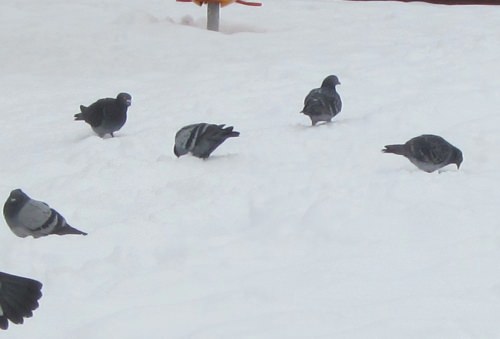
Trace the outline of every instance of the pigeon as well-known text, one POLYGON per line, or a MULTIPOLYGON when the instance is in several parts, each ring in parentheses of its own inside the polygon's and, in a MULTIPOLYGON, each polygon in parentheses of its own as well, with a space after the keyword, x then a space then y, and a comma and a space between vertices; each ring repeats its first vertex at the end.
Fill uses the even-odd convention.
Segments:
POLYGON ((9 324, 9 320, 16 324, 22 324, 24 320, 23 317, 31 317, 33 314, 33 310, 37 309, 39 305, 38 302, 42 295, 41 290, 43 284, 38 281, 27 278, 0 272, 0 328, 4 330, 8 329, 9 324))
POLYGON ((63 235, 70 234, 87 235, 87 233, 78 230, 70 226, 63 217, 55 210, 51 208, 46 203, 32 199, 20 189, 14 189, 11 193, 4 205, 3 213, 6 221, 13 233, 20 237, 25 237, 30 236, 37 238, 52 234, 63 235))
POLYGON ((458 170, 463 160, 463 156, 461 151, 441 137, 434 135, 422 135, 411 139, 404 144, 386 145, 382 152, 387 153, 391 153, 405 156, 411 162, 420 169, 426 172, 430 173, 450 164, 456 164, 458 170))
POLYGON ((193 156, 204 159, 208 158, 215 149, 228 138, 233 137, 237 137, 241 134, 233 130, 233 126, 225 127, 225 124, 220 125, 203 123, 199 123, 186 126, 182 128, 177 132, 175 137, 174 154, 179 157, 188 153, 191 152, 193 156))
POLYGON ((108 98, 100 99, 87 107, 82 105, 80 107, 81 113, 75 114, 74 116, 75 120, 83 120, 88 123, 96 134, 102 138, 104 135, 109 134, 114 138, 114 132, 118 131, 125 124, 127 117, 127 110, 131 103, 131 95, 127 93, 119 93, 116 99, 108 98))
POLYGON ((336 85, 340 85, 340 83, 336 75, 330 75, 324 79, 320 88, 313 89, 306 97, 304 101, 304 109, 300 112, 310 117, 313 126, 322 121, 329 122, 342 110, 342 102, 340 97, 336 90, 336 85))

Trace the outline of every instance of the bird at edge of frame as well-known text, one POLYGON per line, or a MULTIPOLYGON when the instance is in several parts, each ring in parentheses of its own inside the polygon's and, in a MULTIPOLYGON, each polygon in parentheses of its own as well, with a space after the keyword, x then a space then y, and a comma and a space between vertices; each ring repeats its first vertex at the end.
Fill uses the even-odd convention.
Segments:
POLYGON ((42 284, 37 280, 0 272, 0 329, 7 330, 9 326, 9 321, 15 324, 24 324, 24 318, 32 317, 33 311, 39 307, 38 301, 42 296, 42 284))

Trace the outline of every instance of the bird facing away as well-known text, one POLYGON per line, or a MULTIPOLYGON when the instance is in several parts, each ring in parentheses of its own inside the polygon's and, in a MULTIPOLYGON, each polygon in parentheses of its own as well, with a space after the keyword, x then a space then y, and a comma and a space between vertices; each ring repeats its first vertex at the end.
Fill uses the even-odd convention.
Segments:
POLYGON ((32 199, 20 189, 14 189, 11 193, 4 205, 3 213, 6 221, 13 233, 20 237, 32 236, 36 238, 52 234, 63 235, 70 234, 87 235, 87 233, 78 230, 70 226, 63 217, 55 210, 51 208, 46 203, 32 199))
POLYGON ((109 134, 114 138, 114 132, 118 131, 125 124, 127 117, 127 110, 131 103, 131 95, 127 93, 119 93, 116 99, 108 98, 100 99, 87 107, 82 105, 80 107, 81 113, 75 114, 74 116, 75 120, 83 120, 91 126, 94 132, 102 138, 104 135, 109 134))
POLYGON ((31 279, 0 272, 0 328, 6 330, 9 325, 9 320, 16 324, 22 324, 25 317, 31 317, 33 314, 33 310, 37 309, 39 305, 38 302, 42 295, 41 291, 42 285, 39 281, 31 279))
POLYGON ((203 123, 199 123, 186 126, 182 128, 177 132, 175 137, 174 154, 179 157, 188 153, 191 152, 193 156, 205 159, 208 158, 213 151, 228 138, 233 137, 237 137, 241 134, 233 130, 233 126, 225 127, 225 124, 220 125, 203 123))
POLYGON ((323 80, 321 87, 311 90, 304 100, 304 109, 300 112, 310 117, 313 126, 322 121, 329 122, 342 110, 342 102, 340 97, 336 90, 336 85, 340 85, 340 83, 336 75, 330 75, 323 80))
POLYGON ((387 153, 391 153, 405 156, 411 162, 420 169, 426 172, 430 173, 450 164, 456 164, 458 170, 463 160, 463 156, 461 151, 441 137, 434 135, 422 135, 411 139, 404 144, 386 145, 382 152, 387 153))

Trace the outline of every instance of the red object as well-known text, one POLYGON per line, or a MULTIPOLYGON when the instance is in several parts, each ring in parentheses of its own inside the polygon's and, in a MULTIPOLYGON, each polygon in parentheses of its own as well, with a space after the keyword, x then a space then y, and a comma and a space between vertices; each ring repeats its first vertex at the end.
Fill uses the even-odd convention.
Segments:
POLYGON ((348 0, 351 1, 388 1, 411 2, 423 2, 435 4, 452 5, 500 5, 500 0, 348 0))
POLYGON ((201 6, 202 5, 208 3, 220 3, 222 7, 223 7, 230 4, 235 2, 243 5, 252 6, 262 6, 262 3, 242 0, 177 0, 175 1, 182 2, 193 2, 201 6))
POLYGON ((251 6, 262 6, 262 3, 254 2, 245 1, 241 0, 236 0, 236 2, 244 5, 251 6))

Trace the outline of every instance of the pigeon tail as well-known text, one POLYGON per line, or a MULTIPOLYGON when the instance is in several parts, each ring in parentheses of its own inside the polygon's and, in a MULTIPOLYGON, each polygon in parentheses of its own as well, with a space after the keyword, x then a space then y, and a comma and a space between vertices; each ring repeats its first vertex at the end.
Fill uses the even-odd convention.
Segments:
POLYGON ((230 137, 238 137, 240 134, 240 132, 235 131, 231 131, 228 135, 227 137, 229 138, 230 137))
POLYGON ((81 231, 70 226, 71 225, 66 224, 66 225, 55 230, 54 231, 53 233, 59 235, 65 235, 69 234, 80 235, 87 235, 87 233, 81 231))
POLYGON ((85 120, 84 112, 86 111, 88 107, 84 106, 85 105, 80 105, 80 111, 82 112, 74 115, 75 120, 85 120))
POLYGON ((240 132, 234 131, 233 130, 234 127, 233 126, 229 126, 229 127, 224 128, 224 130, 227 134, 226 135, 227 138, 232 137, 238 137, 240 134, 240 132))
POLYGON ((384 146, 385 148, 381 151, 384 153, 392 153, 394 154, 406 156, 407 154, 407 150, 406 145, 398 144, 394 144, 396 145, 388 145, 384 146))

